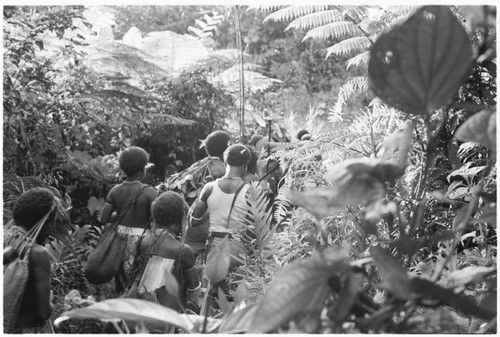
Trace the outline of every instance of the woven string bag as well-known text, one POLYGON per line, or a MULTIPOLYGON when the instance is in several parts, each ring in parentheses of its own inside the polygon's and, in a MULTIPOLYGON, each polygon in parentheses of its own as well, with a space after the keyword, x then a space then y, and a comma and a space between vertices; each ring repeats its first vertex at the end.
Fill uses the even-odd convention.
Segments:
POLYGON ((4 333, 10 333, 14 332, 15 327, 29 274, 29 269, 28 265, 30 253, 35 241, 47 219, 56 207, 55 202, 49 210, 28 232, 19 227, 14 225, 13 219, 4 227, 4 248, 11 247, 18 252, 18 256, 11 263, 4 265, 3 282, 3 289, 4 293, 3 300, 3 321, 4 333))

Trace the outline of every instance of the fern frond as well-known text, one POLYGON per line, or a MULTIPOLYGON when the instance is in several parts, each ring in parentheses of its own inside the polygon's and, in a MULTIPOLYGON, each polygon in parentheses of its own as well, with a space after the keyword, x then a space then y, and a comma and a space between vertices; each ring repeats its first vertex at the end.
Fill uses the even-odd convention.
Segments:
POLYGON ((274 199, 274 205, 275 209, 274 214, 274 219, 278 225, 285 226, 291 222, 290 211, 292 207, 291 203, 288 199, 285 194, 280 192, 274 199))
POLYGON ((343 85, 341 87, 339 91, 339 95, 337 101, 335 105, 331 110, 329 117, 329 121, 331 119, 332 122, 335 122, 337 114, 338 116, 342 111, 342 107, 350 96, 355 92, 360 91, 367 91, 369 87, 368 84, 368 78, 365 76, 359 76, 353 78, 343 85))
POLYGON ((278 10, 282 8, 286 7, 286 5, 259 5, 257 6, 249 6, 246 11, 248 12, 252 10, 265 12, 269 12, 278 10))
POLYGON ((269 207, 269 200, 263 191, 259 188, 257 183, 251 183, 248 192, 248 203, 250 215, 253 221, 250 222, 247 228, 251 229, 255 238, 255 243, 261 259, 264 258, 263 253, 268 246, 276 227, 277 226, 272 226, 272 207, 269 207))
POLYGON ((349 21, 342 21, 330 23, 326 25, 314 28, 307 32, 305 36, 302 41, 309 39, 307 38, 319 39, 338 38, 343 36, 352 35, 358 35, 361 33, 359 29, 353 22, 349 21))
POLYGON ((281 9, 269 15, 264 19, 264 23, 269 20, 278 21, 278 22, 283 21, 287 21, 315 12, 322 11, 328 9, 328 5, 312 5, 310 6, 289 6, 281 9))
POLYGON ((368 65, 369 57, 369 51, 366 51, 353 57, 348 60, 347 61, 347 65, 346 69, 348 69, 352 66, 360 66, 360 64, 366 66, 368 65))
POLYGON ((331 9, 333 10, 328 10, 311 13, 298 18, 293 21, 289 24, 285 30, 286 31, 290 29, 308 29, 314 27, 318 27, 326 24, 343 20, 343 16, 341 12, 337 9, 331 9))
POLYGON ((366 50, 373 44, 368 38, 364 36, 359 37, 353 37, 342 41, 328 48, 327 47, 327 52, 326 59, 330 54, 341 55, 349 54, 358 50, 366 50))

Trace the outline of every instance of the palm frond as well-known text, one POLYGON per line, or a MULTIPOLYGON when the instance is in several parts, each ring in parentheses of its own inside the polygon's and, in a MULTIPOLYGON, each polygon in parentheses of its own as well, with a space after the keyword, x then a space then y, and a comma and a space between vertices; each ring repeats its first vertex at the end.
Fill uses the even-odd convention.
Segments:
POLYGON ((263 22, 270 20, 281 22, 282 21, 287 21, 315 12, 322 11, 328 9, 328 5, 312 5, 308 6, 289 6, 281 9, 269 15, 265 18, 263 22))
POLYGON ((355 92, 360 91, 367 91, 369 87, 368 84, 368 80, 366 76, 358 76, 353 78, 340 87, 338 99, 335 105, 331 110, 330 114, 329 119, 331 118, 333 123, 337 119, 336 115, 341 114, 342 107, 350 96, 355 92))
POLYGON ((348 60, 347 61, 347 67, 345 68, 349 69, 352 66, 359 66, 361 65, 366 66, 368 65, 369 57, 369 51, 367 51, 353 57, 348 60))
POLYGON ((349 54, 355 51, 362 50, 367 50, 372 44, 369 38, 363 36, 355 37, 349 38, 338 43, 328 48, 327 49, 327 54, 326 59, 330 54, 340 55, 344 55, 349 54))
POLYGON ((358 35, 361 33, 359 29, 353 22, 349 21, 342 21, 326 24, 326 25, 314 28, 308 31, 302 41, 308 40, 306 39, 310 38, 317 39, 322 39, 337 38, 350 35, 358 35))
POLYGON ((285 30, 286 31, 290 29, 308 29, 314 27, 318 27, 326 24, 343 20, 343 16, 341 12, 337 9, 328 10, 311 13, 298 18, 293 21, 289 24, 285 30))

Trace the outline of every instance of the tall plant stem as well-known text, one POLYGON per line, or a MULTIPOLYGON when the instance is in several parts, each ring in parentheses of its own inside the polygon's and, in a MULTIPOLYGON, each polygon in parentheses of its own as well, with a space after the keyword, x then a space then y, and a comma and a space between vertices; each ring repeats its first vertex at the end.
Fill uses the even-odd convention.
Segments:
POLYGON ((244 133, 244 124, 245 112, 244 108, 245 102, 245 97, 244 88, 245 90, 244 81, 244 64, 242 43, 241 32, 241 26, 240 17, 239 6, 235 6, 235 11, 236 43, 238 51, 239 70, 240 84, 240 102, 239 107, 240 129, 240 141, 243 141, 244 133))

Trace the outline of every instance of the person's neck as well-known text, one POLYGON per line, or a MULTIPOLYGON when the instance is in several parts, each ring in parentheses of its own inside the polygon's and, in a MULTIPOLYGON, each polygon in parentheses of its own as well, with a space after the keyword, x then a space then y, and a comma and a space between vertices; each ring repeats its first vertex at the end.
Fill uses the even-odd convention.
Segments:
POLYGON ((238 167, 228 167, 227 171, 226 169, 226 174, 222 177, 224 178, 238 180, 243 178, 245 174, 244 170, 243 170, 238 167))
POLYGON ((136 174, 129 176, 127 176, 126 181, 128 183, 130 183, 141 182, 143 177, 142 173, 138 173, 140 174, 136 174))

